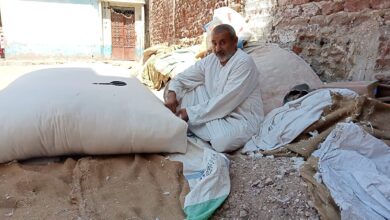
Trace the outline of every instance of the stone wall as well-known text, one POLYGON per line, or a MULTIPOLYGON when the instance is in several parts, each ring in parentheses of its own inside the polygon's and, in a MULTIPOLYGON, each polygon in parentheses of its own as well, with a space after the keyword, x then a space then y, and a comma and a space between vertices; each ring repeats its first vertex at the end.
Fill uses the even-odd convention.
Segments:
MULTIPOLYGON (((390 74, 390 0, 241 0, 235 1, 231 0, 222 3, 233 7, 243 14, 248 21, 249 25, 255 36, 253 40, 276 43, 285 48, 291 49, 309 63, 323 81, 356 80, 368 80, 373 79, 374 75, 379 73, 390 74)), ((213 0, 208 1, 190 0, 151 0, 150 11, 151 45, 165 42, 172 43, 176 42, 180 39, 194 39, 202 33, 202 26, 211 20, 213 10, 219 1, 213 0)))
POLYGON ((276 43, 297 53, 309 63, 322 80, 327 81, 350 80, 371 80, 376 73, 390 73, 390 38, 390 0, 384 0, 284 0, 246 0, 245 13, 252 28, 259 40, 276 43))

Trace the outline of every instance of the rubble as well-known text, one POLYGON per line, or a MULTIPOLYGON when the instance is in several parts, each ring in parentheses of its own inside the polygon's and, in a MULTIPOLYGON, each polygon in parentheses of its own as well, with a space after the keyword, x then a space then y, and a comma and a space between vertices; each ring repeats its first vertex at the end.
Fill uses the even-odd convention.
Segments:
POLYGON ((254 155, 244 155, 237 153, 233 155, 227 155, 231 161, 230 173, 231 177, 231 192, 229 196, 222 206, 217 211, 212 218, 213 220, 228 219, 259 219, 259 215, 263 219, 320 219, 317 211, 313 208, 314 204, 309 198, 307 190, 307 186, 303 179, 299 176, 299 172, 294 167, 294 161, 286 157, 281 157, 269 158, 265 157, 255 159, 254 155))

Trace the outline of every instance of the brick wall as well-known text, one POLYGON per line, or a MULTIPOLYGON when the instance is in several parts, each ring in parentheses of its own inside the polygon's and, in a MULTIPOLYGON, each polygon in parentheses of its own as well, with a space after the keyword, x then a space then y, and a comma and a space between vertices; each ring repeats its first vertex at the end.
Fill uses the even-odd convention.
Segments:
POLYGON ((378 73, 390 74, 390 0, 278 0, 246 0, 245 13, 251 26, 259 40, 277 43, 284 47, 292 50, 308 62, 323 81, 355 80, 371 80, 378 73))
POLYGON ((242 11, 242 2, 245 0, 227 0, 223 1, 219 0, 150 0, 149 5, 149 16, 150 38, 150 44, 152 45, 164 43, 177 43, 182 42, 189 44, 200 41, 203 30, 203 26, 212 20, 212 14, 215 7, 222 6, 228 6, 234 8, 238 11, 242 11))
POLYGON ((172 41, 174 37, 174 33, 173 29, 174 25, 174 19, 173 21, 174 15, 173 11, 174 5, 174 0, 149 0, 149 23, 150 45, 172 41))
POLYGON ((176 12, 175 19, 176 17, 175 30, 175 38, 190 38, 194 36, 200 36, 203 32, 203 28, 202 30, 203 25, 208 23, 212 18, 212 10, 217 1, 215 0, 202 1, 196 0, 190 1, 178 1, 179 4, 176 5, 176 12))
POLYGON ((292 50, 309 63, 322 80, 327 81, 352 80, 371 80, 376 73, 390 74, 390 0, 227 0, 223 1, 211 0, 204 1, 196 0, 150 0, 149 10, 150 26, 150 45, 161 43, 176 43, 184 40, 188 43, 198 43, 202 32, 202 26, 211 20, 214 7, 219 2, 234 8, 244 15, 255 35, 254 40, 277 43, 281 46, 292 50))

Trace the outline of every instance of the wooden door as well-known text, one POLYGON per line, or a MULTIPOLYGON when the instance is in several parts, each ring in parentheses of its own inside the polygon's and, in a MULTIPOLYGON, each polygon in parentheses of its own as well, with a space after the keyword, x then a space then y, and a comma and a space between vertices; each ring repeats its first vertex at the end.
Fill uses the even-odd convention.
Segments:
POLYGON ((111 11, 111 19, 112 41, 112 59, 121 60, 135 60, 135 44, 136 40, 135 25, 135 21, 134 8, 128 8, 124 9, 116 8, 112 8, 111 11))

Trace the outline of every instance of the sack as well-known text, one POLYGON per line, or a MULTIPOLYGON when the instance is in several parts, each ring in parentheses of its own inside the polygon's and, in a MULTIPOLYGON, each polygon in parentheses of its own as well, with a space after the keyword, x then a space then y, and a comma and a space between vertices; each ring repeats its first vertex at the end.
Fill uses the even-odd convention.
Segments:
POLYGON ((213 20, 215 20, 219 21, 224 24, 228 24, 232 26, 235 30, 238 38, 245 41, 249 41, 253 34, 249 28, 244 18, 244 17, 234 10, 228 7, 222 7, 214 10, 213 20))
POLYGON ((205 41, 206 39, 206 47, 209 52, 212 48, 211 37, 212 30, 217 26, 221 24, 227 24, 231 25, 234 29, 238 38, 238 48, 243 48, 243 44, 251 39, 253 34, 249 28, 244 18, 239 13, 232 9, 228 7, 222 7, 214 10, 213 20, 208 23, 204 25, 204 29, 207 35, 205 41))
POLYGON ((18 79, 0 92, 0 163, 12 160, 26 159, 31 157, 52 156, 75 154, 92 154, 96 155, 105 154, 179 152, 186 152, 187 144, 186 136, 187 124, 177 117, 164 106, 162 102, 135 78, 129 78, 99 75, 90 68, 54 68, 37 71, 26 75, 18 79), (113 81, 124 82, 122 83, 109 84, 113 81))
POLYGON ((264 107, 264 113, 266 114, 272 110, 283 105, 283 97, 296 85, 306 83, 310 88, 315 89, 321 87, 322 83, 318 76, 304 60, 295 54, 282 48, 275 44, 258 45, 254 44, 253 46, 249 44, 244 51, 252 56, 260 73, 259 81, 264 107))

